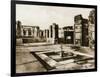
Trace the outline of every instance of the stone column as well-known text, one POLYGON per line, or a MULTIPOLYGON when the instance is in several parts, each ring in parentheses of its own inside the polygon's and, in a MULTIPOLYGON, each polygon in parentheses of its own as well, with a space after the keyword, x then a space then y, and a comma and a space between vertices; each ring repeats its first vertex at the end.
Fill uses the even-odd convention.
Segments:
POLYGON ((55 26, 54 24, 52 28, 53 30, 53 38, 55 38, 55 26))
POLYGON ((46 37, 47 39, 49 35, 48 31, 50 30, 46 29, 46 37))
POLYGON ((37 27, 37 37, 39 37, 39 27, 37 25, 36 29, 37 27))
POLYGON ((51 25, 49 28, 49 38, 51 38, 51 25))
POLYGON ((47 30, 47 38, 49 38, 49 30, 47 30))
POLYGON ((50 25, 49 34, 50 37, 48 38, 52 38, 53 36, 53 30, 52 25, 50 25))
POLYGON ((35 28, 32 29, 33 36, 33 38, 35 33, 34 29, 35 28))
POLYGON ((43 38, 45 38, 45 30, 43 30, 43 38))
POLYGON ((47 30, 45 28, 45 39, 47 36, 47 30))
POLYGON ((22 26, 21 21, 17 21, 16 24, 16 26, 17 30, 16 28, 17 34, 17 36, 20 37, 21 35, 21 28, 22 26))
POLYGON ((21 28, 21 35, 23 38, 23 28, 21 28))
POLYGON ((28 28, 26 31, 26 36, 28 36, 28 28))
POLYGON ((31 28, 31 36, 33 36, 33 28, 31 28))
POLYGON ((39 33, 39 38, 43 37, 42 36, 42 30, 40 30, 39 33))
POLYGON ((35 26, 34 31, 34 37, 37 37, 37 28, 35 26))

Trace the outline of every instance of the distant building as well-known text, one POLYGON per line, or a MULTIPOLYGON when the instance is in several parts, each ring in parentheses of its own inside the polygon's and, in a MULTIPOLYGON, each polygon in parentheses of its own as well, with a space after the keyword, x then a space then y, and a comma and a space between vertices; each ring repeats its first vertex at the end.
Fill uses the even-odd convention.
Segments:
POLYGON ((39 32, 40 30, 38 26, 34 26, 22 25, 20 21, 17 21, 16 26, 16 36, 19 37, 23 37, 21 38, 28 37, 36 37, 34 38, 39 37, 39 32))
POLYGON ((73 44, 74 42, 74 33, 73 26, 68 26, 61 28, 59 28, 58 24, 54 23, 51 25, 50 25, 49 29, 42 30, 37 26, 22 25, 20 21, 16 21, 18 22, 17 25, 16 29, 17 35, 16 33, 17 38, 23 39, 22 40, 22 42, 25 43, 30 42, 34 42, 34 40, 39 41, 39 42, 42 41, 47 42, 51 44, 65 43, 66 44, 73 44))
POLYGON ((38 27, 40 26, 33 26, 25 25, 21 25, 23 24, 19 21, 16 22, 16 37, 19 41, 19 38, 21 42, 21 39, 23 43, 28 43, 33 42, 31 43, 38 42, 46 42, 52 44, 64 43, 65 44, 73 44, 77 46, 84 46, 92 48, 94 48, 95 42, 95 10, 91 10, 93 11, 90 11, 90 13, 88 17, 88 19, 83 18, 81 14, 75 16, 74 19, 74 26, 65 26, 61 28, 59 28, 59 25, 55 23, 51 24, 49 27, 49 29, 42 30, 38 27))
POLYGON ((90 48, 94 49, 95 43, 95 10, 92 10, 92 12, 91 10, 88 18, 89 22, 89 28, 88 26, 89 30, 89 44, 90 48))
POLYGON ((59 43, 70 44, 74 44, 74 33, 73 26, 66 26, 62 28, 59 28, 59 43))
POLYGON ((25 37, 33 37, 38 38, 39 36, 39 27, 37 26, 32 26, 22 25, 22 36, 25 37))
POLYGON ((65 26, 67 27, 63 27, 64 33, 64 43, 69 44, 74 44, 74 31, 73 26, 65 26))
POLYGON ((48 33, 49 35, 48 36, 50 37, 47 37, 47 42, 50 43, 54 44, 58 43, 59 36, 58 38, 59 33, 58 31, 59 27, 58 24, 54 23, 51 25, 50 25, 48 33))
POLYGON ((16 24, 16 36, 19 37, 21 36, 21 33, 22 29, 21 31, 22 27, 21 25, 22 25, 20 21, 17 21, 16 24))
POLYGON ((25 43, 37 42, 41 41, 45 41, 47 39, 42 35, 44 35, 42 30, 40 30, 39 26, 35 26, 23 25, 22 24, 20 21, 17 21, 16 24, 16 36, 17 40, 16 38, 17 42, 20 38, 20 42, 25 43))
POLYGON ((74 23, 75 21, 74 28, 74 44, 80 46, 89 46, 88 32, 88 28, 89 24, 88 26, 88 20, 83 18, 82 15, 78 15, 74 17, 74 23))

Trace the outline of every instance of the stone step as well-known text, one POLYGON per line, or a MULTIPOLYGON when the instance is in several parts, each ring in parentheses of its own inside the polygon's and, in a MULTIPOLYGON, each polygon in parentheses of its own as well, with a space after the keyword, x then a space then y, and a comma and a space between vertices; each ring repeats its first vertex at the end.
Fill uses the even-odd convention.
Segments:
POLYGON ((57 62, 44 54, 39 54, 38 56, 48 64, 49 66, 54 67, 55 67, 57 62))
POLYGON ((38 54, 34 52, 35 53, 31 52, 41 63, 42 65, 43 63, 43 65, 47 70, 51 70, 54 69, 57 63, 56 61, 50 58, 44 54, 43 53, 39 54, 38 54))

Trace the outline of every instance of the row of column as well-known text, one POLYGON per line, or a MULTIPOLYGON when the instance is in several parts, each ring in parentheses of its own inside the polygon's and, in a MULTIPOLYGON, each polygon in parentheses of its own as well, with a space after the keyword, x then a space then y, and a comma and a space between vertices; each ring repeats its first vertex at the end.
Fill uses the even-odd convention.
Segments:
POLYGON ((22 25, 20 21, 19 20, 16 24, 16 35, 19 36, 28 36, 26 37, 30 36, 37 37, 50 38, 58 38, 58 24, 54 23, 51 25, 50 25, 49 29, 41 30, 40 30, 38 26, 34 27, 31 27, 22 25))
POLYGON ((43 37, 46 38, 58 38, 58 25, 54 23, 51 25, 50 25, 49 29, 45 29, 43 32, 43 37))
POLYGON ((21 31, 21 36, 28 36, 39 37, 39 30, 36 26, 35 28, 22 28, 21 31))

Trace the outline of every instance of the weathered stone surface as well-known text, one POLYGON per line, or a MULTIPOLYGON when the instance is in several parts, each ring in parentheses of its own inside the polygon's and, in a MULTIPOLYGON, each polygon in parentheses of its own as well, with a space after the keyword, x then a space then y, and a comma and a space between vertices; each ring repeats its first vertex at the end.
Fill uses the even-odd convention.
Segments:
POLYGON ((49 66, 54 67, 55 67, 57 62, 44 54, 39 54, 38 56, 48 64, 49 66))
POLYGON ((33 55, 27 52, 16 52, 16 64, 22 64, 26 63, 30 62, 28 63, 33 62, 38 60, 33 56, 31 56, 33 55))
POLYGON ((25 73, 30 72, 42 72, 47 70, 43 67, 43 66, 33 55, 28 52, 16 52, 16 72, 19 73, 23 73, 27 72, 25 73))
POLYGON ((19 73, 24 73, 27 72, 25 73, 30 72, 42 72, 47 70, 37 61, 37 62, 30 63, 19 65, 16 66, 16 72, 19 73))
MULTIPOLYGON (((30 46, 26 45, 28 46, 17 46, 16 49, 16 71, 17 73, 30 72, 42 72, 47 71, 47 70, 41 62, 40 64, 40 62, 35 56, 30 53, 30 52, 34 52, 35 53, 45 62, 52 67, 56 67, 52 69, 48 69, 48 71, 58 71, 69 70, 84 69, 90 69, 94 68, 94 59, 92 60, 88 60, 87 63, 81 64, 74 63, 73 60, 75 58, 66 59, 62 60, 64 59, 60 60, 61 58, 62 57, 58 55, 60 54, 51 55, 47 55, 47 53, 51 53, 52 52, 56 53, 60 53, 60 47, 59 49, 60 45, 59 44, 55 45, 47 45, 43 46, 45 45, 41 46, 43 45, 39 46, 33 46, 33 44, 28 45, 30 46), (58 60, 60 61, 57 61, 58 60)), ((81 55, 82 55, 86 57, 92 57, 90 56, 94 57, 92 53, 92 52, 89 51, 89 53, 86 51, 85 50, 87 49, 88 51, 88 48, 83 48, 86 49, 84 50, 76 51, 73 49, 71 49, 71 47, 65 44, 64 43, 63 48, 64 53, 72 53, 78 55, 76 54, 81 55)), ((66 58, 68 57, 67 55, 66 58)))
POLYGON ((60 61, 59 64, 67 64, 75 62, 74 61, 74 59, 70 59, 68 60, 60 61))

